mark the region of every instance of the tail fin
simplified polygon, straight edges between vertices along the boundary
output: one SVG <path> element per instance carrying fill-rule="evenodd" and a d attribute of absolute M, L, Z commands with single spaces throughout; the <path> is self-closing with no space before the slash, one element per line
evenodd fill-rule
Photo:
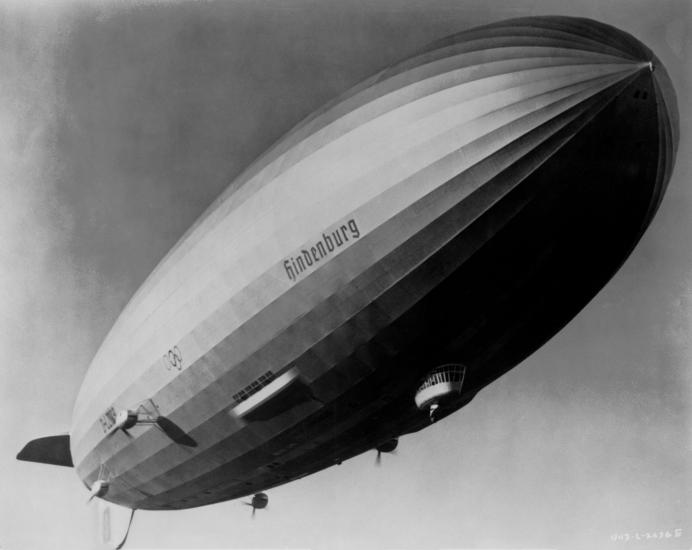
<path fill-rule="evenodd" d="M 73 463 L 70 450 L 70 439 L 68 434 L 35 439 L 27 443 L 21 451 L 17 455 L 17 460 L 29 461 L 62 466 L 73 467 Z"/>

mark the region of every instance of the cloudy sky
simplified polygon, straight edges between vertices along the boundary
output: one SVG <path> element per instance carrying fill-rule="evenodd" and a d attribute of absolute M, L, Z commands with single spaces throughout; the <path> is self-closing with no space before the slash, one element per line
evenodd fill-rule
<path fill-rule="evenodd" d="M 135 519 L 129 548 L 624 548 L 691 548 L 692 542 L 692 197 L 690 154 L 692 6 L 689 1 L 514 1 L 245 1 L 217 2 L 3 3 L 0 7 L 0 485 L 0 548 L 9 549 L 91 548 L 95 508 L 85 506 L 86 492 L 72 470 L 14 461 L 15 453 L 30 439 L 69 430 L 73 402 L 92 356 L 128 299 L 180 235 L 243 168 L 304 116 L 386 65 L 411 55 L 430 41 L 470 27 L 510 17 L 554 13 L 592 17 L 632 33 L 655 51 L 668 69 L 678 93 L 682 129 L 677 167 L 657 217 L 626 264 L 607 286 L 560 334 L 518 367 L 479 394 L 469 407 L 420 433 L 404 437 L 395 456 L 385 456 L 382 467 L 375 469 L 373 453 L 270 492 L 270 508 L 250 522 L 247 508 L 233 502 L 182 512 L 140 512 Z M 612 534 L 648 534 L 682 529 L 681 538 L 646 542 L 611 542 Z"/>

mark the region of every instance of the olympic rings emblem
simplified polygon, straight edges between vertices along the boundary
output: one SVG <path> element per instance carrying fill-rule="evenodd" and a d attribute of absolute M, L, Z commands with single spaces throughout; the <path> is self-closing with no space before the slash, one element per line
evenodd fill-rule
<path fill-rule="evenodd" d="M 182 370 L 183 365 L 183 361 L 182 354 L 177 345 L 171 349 L 163 356 L 165 364 L 167 370 L 177 369 L 178 371 Z"/>

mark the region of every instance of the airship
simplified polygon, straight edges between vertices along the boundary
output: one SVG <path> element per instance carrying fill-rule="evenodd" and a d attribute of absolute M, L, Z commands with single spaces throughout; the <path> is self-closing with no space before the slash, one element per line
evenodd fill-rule
<path fill-rule="evenodd" d="M 94 357 L 78 394 L 69 433 L 32 440 L 18 455 L 19 459 L 73 467 L 91 495 L 133 510 L 167 510 L 197 507 L 250 495 L 253 510 L 267 505 L 266 491 L 369 451 L 392 452 L 401 436 L 424 429 L 470 403 L 476 394 L 539 348 L 579 312 L 618 270 L 651 222 L 672 174 L 678 141 L 677 105 L 672 83 L 661 61 L 635 37 L 605 24 L 582 18 L 547 16 L 502 21 L 447 37 L 372 76 L 302 121 L 243 172 L 182 237 L 133 296 Z"/>

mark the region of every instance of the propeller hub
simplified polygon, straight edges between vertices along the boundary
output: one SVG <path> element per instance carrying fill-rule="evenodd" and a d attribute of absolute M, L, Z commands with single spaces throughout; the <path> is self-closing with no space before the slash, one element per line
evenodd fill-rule
<path fill-rule="evenodd" d="M 135 412 L 127 409 L 123 409 L 117 413 L 113 430 L 121 429 L 126 430 L 136 425 L 138 421 L 138 414 Z"/>
<path fill-rule="evenodd" d="M 393 438 L 386 441 L 376 447 L 376 450 L 381 453 L 390 453 L 394 451 L 398 445 L 398 438 Z"/>
<path fill-rule="evenodd" d="M 268 496 L 264 493 L 257 493 L 252 498 L 251 502 L 243 502 L 243 504 L 247 505 L 252 507 L 252 516 L 254 519 L 256 509 L 263 509 L 267 507 L 268 501 Z"/>
<path fill-rule="evenodd" d="M 253 496 L 251 504 L 254 509 L 263 509 L 267 506 L 268 502 L 268 496 L 264 493 L 258 493 Z"/>
<path fill-rule="evenodd" d="M 93 499 L 97 497 L 101 498 L 101 497 L 105 496 L 109 489 L 109 481 L 102 479 L 98 479 L 92 484 L 90 492 L 90 496 L 87 502 L 88 503 Z"/>

